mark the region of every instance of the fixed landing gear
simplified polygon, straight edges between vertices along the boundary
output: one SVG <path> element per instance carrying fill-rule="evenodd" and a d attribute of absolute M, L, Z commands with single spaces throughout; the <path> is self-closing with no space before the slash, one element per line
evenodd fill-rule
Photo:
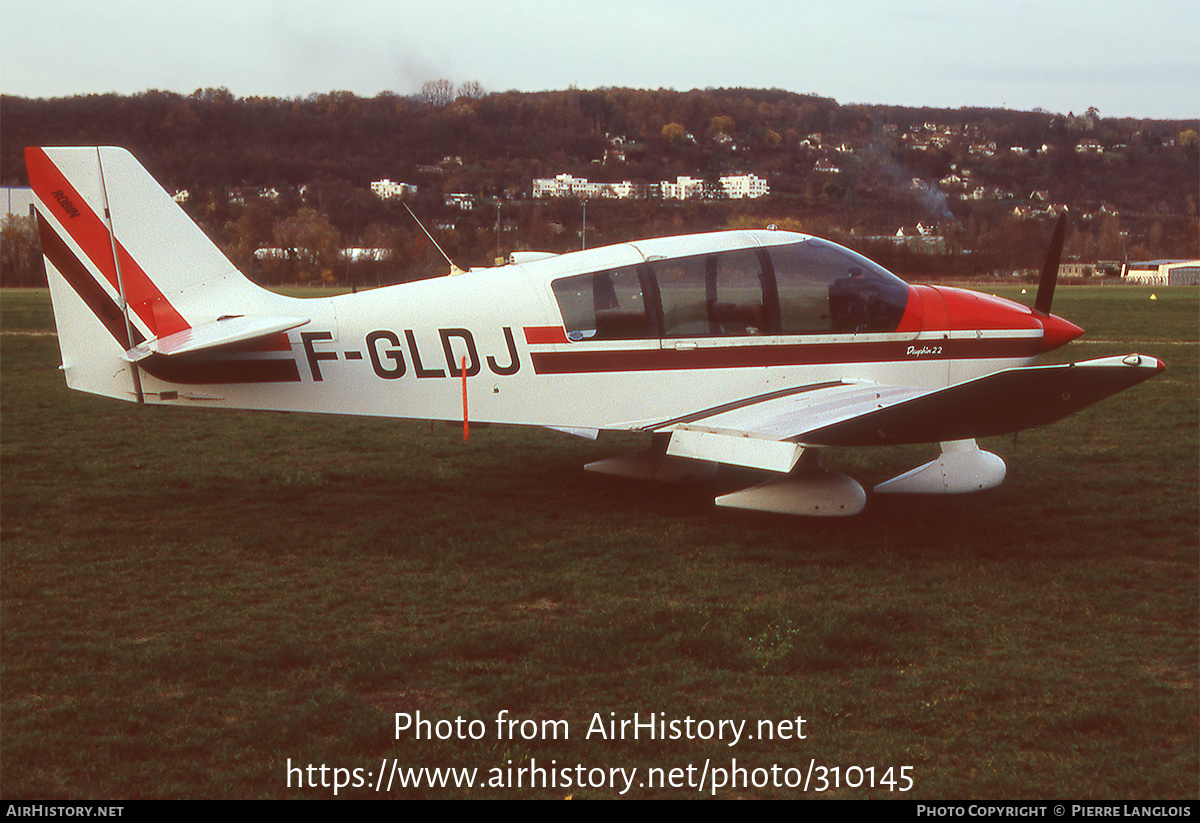
<path fill-rule="evenodd" d="M 718 506 L 805 516 L 853 516 L 865 508 L 867 495 L 862 485 L 847 475 L 827 470 L 821 465 L 818 448 L 805 448 L 791 472 L 773 477 L 750 488 L 719 496 L 714 500 Z M 995 454 L 980 449 L 975 440 L 941 442 L 942 452 L 938 458 L 875 486 L 874 492 L 882 494 L 960 494 L 995 488 L 1005 479 L 1005 462 Z M 717 473 L 718 463 L 671 456 L 666 453 L 669 436 L 655 434 L 650 447 L 640 452 L 586 464 L 585 469 L 594 472 L 659 482 L 679 482 L 712 479 Z"/>

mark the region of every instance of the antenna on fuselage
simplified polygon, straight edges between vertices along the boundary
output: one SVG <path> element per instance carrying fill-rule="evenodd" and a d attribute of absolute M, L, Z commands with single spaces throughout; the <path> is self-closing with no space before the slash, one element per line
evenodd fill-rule
<path fill-rule="evenodd" d="M 410 215 L 449 264 L 450 268 L 450 275 L 462 274 L 464 271 L 454 263 L 444 251 L 408 205 L 407 203 L 402 203 Z"/>
<path fill-rule="evenodd" d="M 1067 219 L 1067 214 L 1065 211 L 1059 216 L 1039 281 L 1039 285 L 1035 300 L 1034 310 L 1040 314 L 1049 315 L 1054 293 L 1059 269 Z"/>

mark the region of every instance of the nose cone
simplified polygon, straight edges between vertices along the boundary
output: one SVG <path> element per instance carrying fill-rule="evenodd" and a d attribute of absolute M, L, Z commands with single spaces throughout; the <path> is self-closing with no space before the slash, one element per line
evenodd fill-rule
<path fill-rule="evenodd" d="M 1050 314 L 1038 315 L 1039 319 L 1043 328 L 1042 353 L 1047 352 L 1062 346 L 1081 335 L 1085 330 L 1060 317 Z"/>

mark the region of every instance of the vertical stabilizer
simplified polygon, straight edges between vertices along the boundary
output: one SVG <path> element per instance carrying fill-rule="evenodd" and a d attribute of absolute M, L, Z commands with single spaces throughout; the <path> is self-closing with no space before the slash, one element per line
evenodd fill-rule
<path fill-rule="evenodd" d="M 26 161 L 37 207 L 39 228 L 67 383 L 73 388 L 125 399 L 140 399 L 139 373 L 126 354 L 130 349 L 167 338 L 172 339 L 229 315 L 270 314 L 282 299 L 250 283 L 127 150 L 109 147 L 30 148 L 26 148 Z"/>

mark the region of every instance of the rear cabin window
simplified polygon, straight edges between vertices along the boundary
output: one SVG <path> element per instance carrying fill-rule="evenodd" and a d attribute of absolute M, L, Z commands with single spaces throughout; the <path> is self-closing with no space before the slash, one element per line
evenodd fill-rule
<path fill-rule="evenodd" d="M 568 338 L 573 341 L 593 339 L 638 339 L 652 336 L 648 313 L 638 270 L 634 267 L 626 267 L 567 278 L 553 282 L 552 287 L 561 311 Z"/>
<path fill-rule="evenodd" d="M 757 251 L 752 249 L 684 258 L 652 261 L 650 265 L 662 307 L 663 333 L 668 337 L 760 335 L 767 332 L 770 326 L 764 293 L 765 276 L 763 262 Z"/>

